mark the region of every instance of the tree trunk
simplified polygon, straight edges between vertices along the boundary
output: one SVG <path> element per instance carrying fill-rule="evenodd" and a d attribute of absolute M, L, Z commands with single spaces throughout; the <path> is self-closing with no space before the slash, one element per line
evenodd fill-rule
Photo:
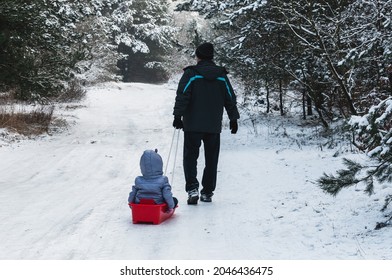
<path fill-rule="evenodd" d="M 387 72 L 388 70 L 389 85 L 389 89 L 392 96 L 392 65 L 389 65 Z"/>
<path fill-rule="evenodd" d="M 311 97 L 307 94 L 307 114 L 308 116 L 312 116 L 313 115 L 312 106 L 312 101 Z"/>
<path fill-rule="evenodd" d="M 282 117 L 284 115 L 283 102 L 283 95 L 282 84 L 282 80 L 279 80 L 279 93 L 280 107 L 280 111 Z"/>
<path fill-rule="evenodd" d="M 270 103 L 269 99 L 270 93 L 268 82 L 266 84 L 266 100 L 267 106 L 266 113 L 270 113 Z"/>
<path fill-rule="evenodd" d="M 312 108 L 312 100 L 311 96 L 307 92 L 308 87 L 306 81 L 306 76 L 302 68 L 302 74 L 304 78 L 303 82 L 304 86 L 303 99 L 303 113 L 305 116 L 305 105 L 307 109 L 307 114 L 308 116 L 312 116 L 313 115 Z M 306 119 L 306 117 L 303 118 Z"/>
<path fill-rule="evenodd" d="M 302 97 L 302 103 L 303 115 L 303 119 L 306 120 L 306 90 L 304 87 Z"/>
<path fill-rule="evenodd" d="M 329 125 L 327 121 L 324 118 L 320 109 L 321 108 L 316 107 L 318 106 L 316 104 L 315 108 L 319 116 L 321 121 L 325 128 L 329 129 Z"/>

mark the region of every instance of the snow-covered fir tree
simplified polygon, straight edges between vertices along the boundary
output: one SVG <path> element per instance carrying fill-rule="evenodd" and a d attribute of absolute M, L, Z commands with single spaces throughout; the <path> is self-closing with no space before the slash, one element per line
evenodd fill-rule
<path fill-rule="evenodd" d="M 0 5 L 0 74 L 0 87 L 4 90 L 14 90 L 17 98 L 24 99 L 39 98 L 43 96 L 49 96 L 56 95 L 63 87 L 63 81 L 69 79 L 73 68 L 78 61 L 85 58 L 83 43 L 79 41 L 83 35 L 73 32 L 75 19 L 77 21 L 77 14 L 61 1 L 47 1 L 43 0 L 31 1 L 22 0 L 18 1 L 12 0 L 3 0 Z"/>
<path fill-rule="evenodd" d="M 91 83 L 114 79 L 119 73 L 117 66 L 118 61 L 129 55 L 150 54 L 150 56 L 143 55 L 137 67 L 162 70 L 162 60 L 157 59 L 169 49 L 171 33 L 174 29 L 169 26 L 169 15 L 167 11 L 167 2 L 163 0 L 150 1 L 112 0 L 94 0 L 90 1 L 58 0 L 49 1 L 45 0 L 29 1 L 4 0 L 0 6 L 0 55 L 1 59 L 0 68 L 0 85 L 3 90 L 15 90 L 17 98 L 26 99 L 39 99 L 60 94 L 71 80 L 76 78 L 85 83 Z M 119 46 L 133 50 L 124 54 L 118 51 Z M 138 64 L 131 61 L 131 65 Z"/>
<path fill-rule="evenodd" d="M 171 16 L 167 0 L 139 0 L 137 1 L 130 1 L 129 8 L 131 19 L 121 30 L 121 34 L 126 34 L 127 40 L 120 36 L 118 43 L 120 52 L 126 55 L 126 58 L 122 59 L 118 64 L 121 70 L 124 82 L 162 82 L 167 80 L 169 75 L 167 68 L 167 55 L 171 53 L 174 40 L 175 29 L 171 23 Z"/>

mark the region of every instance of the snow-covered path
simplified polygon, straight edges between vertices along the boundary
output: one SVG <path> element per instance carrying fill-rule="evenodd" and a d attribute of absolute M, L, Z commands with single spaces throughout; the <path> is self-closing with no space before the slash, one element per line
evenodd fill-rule
<path fill-rule="evenodd" d="M 139 173 L 139 158 L 144 150 L 157 148 L 166 162 L 173 133 L 171 113 L 175 94 L 173 86 L 165 85 L 123 84 L 108 84 L 90 90 L 83 106 L 72 111 L 63 112 L 76 122 L 67 132 L 35 141 L 27 141 L 0 147 L 0 259 L 234 259 L 392 259 L 392 239 L 389 229 L 374 231 L 374 224 L 383 218 L 379 210 L 383 192 L 370 199 L 354 189 L 345 191 L 335 198 L 326 195 L 312 183 L 324 171 L 331 172 L 341 164 L 341 157 L 332 157 L 333 151 L 321 151 L 317 147 L 288 145 L 285 140 L 270 133 L 271 127 L 261 127 L 257 136 L 246 126 L 241 126 L 238 135 L 231 135 L 227 128 L 222 132 L 222 142 L 217 189 L 212 204 L 200 203 L 196 206 L 187 206 L 181 167 L 182 132 L 173 182 L 173 194 L 181 201 L 173 218 L 159 225 L 133 225 L 127 203 L 127 197 L 134 179 Z"/>

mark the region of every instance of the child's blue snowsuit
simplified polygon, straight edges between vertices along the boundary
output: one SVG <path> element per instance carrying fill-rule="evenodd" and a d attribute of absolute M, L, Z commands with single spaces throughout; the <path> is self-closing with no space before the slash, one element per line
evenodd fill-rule
<path fill-rule="evenodd" d="M 140 160 L 140 165 L 142 176 L 136 177 L 135 182 L 129 195 L 128 202 L 131 203 L 140 203 L 140 199 L 153 199 L 156 204 L 167 203 L 169 210 L 173 209 L 176 206 L 173 198 L 170 185 L 166 176 L 163 176 L 163 162 L 161 157 L 156 151 L 150 150 L 145 150 Z"/>

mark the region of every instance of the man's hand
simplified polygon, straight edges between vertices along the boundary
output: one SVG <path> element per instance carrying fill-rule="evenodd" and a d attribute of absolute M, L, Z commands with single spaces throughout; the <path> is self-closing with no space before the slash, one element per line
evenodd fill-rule
<path fill-rule="evenodd" d="M 175 127 L 177 129 L 182 129 L 183 127 L 183 123 L 181 119 L 181 116 L 175 116 L 174 119 L 173 123 L 173 127 Z"/>
<path fill-rule="evenodd" d="M 231 120 L 230 123 L 230 127 L 229 125 L 232 134 L 236 134 L 238 130 L 238 125 L 237 120 Z"/>

